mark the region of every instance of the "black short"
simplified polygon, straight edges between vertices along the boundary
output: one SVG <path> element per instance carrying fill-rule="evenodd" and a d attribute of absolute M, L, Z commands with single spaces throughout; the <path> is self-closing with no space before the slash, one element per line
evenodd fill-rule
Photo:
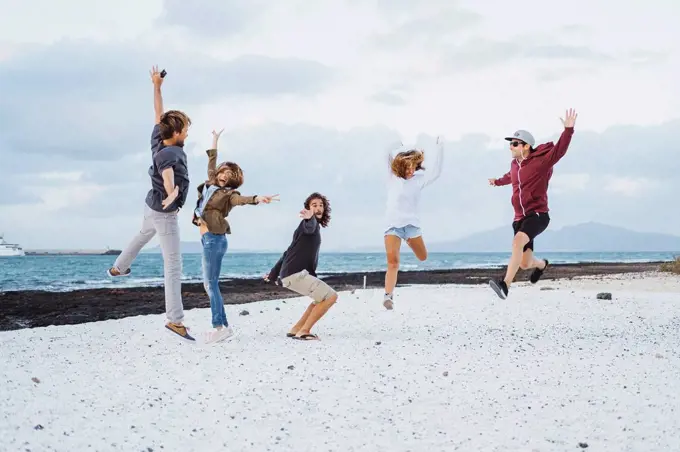
<path fill-rule="evenodd" d="M 547 213 L 533 213 L 528 215 L 523 218 L 512 223 L 513 229 L 515 235 L 519 232 L 524 232 L 529 237 L 530 241 L 525 245 L 524 250 L 531 249 L 533 252 L 534 246 L 534 238 L 541 234 L 548 227 L 550 220 L 549 214 Z"/>

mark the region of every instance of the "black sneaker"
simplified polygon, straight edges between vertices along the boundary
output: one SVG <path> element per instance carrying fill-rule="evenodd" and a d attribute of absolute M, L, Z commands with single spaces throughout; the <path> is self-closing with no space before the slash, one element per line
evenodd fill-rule
<path fill-rule="evenodd" d="M 506 298 L 508 294 L 508 289 L 507 285 L 503 280 L 497 281 L 492 280 L 488 282 L 491 287 L 501 299 L 506 299 Z"/>
<path fill-rule="evenodd" d="M 533 284 L 537 283 L 547 268 L 549 264 L 548 260 L 544 259 L 546 264 L 544 268 L 542 269 L 535 268 L 531 274 L 530 276 L 530 280 L 532 284 Z"/>

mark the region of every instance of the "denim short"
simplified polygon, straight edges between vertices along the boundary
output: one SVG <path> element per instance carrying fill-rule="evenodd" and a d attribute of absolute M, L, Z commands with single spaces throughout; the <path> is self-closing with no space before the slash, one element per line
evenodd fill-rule
<path fill-rule="evenodd" d="M 414 226 L 409 224 L 403 227 L 393 227 L 385 231 L 385 235 L 393 235 L 399 237 L 403 240 L 413 239 L 422 235 L 421 228 Z"/>

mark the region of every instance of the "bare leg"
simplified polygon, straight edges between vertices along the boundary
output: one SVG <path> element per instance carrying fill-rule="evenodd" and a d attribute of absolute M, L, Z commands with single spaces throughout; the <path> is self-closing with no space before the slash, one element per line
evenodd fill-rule
<path fill-rule="evenodd" d="M 313 303 L 310 303 L 306 310 L 302 316 L 297 323 L 293 326 L 289 332 L 289 334 L 293 335 L 297 334 L 307 321 L 311 313 L 315 306 Z"/>
<path fill-rule="evenodd" d="M 542 259 L 538 259 L 534 257 L 532 249 L 529 249 L 523 253 L 522 259 L 520 263 L 520 268 L 523 270 L 527 270 L 535 268 L 544 269 L 546 265 L 546 261 Z"/>
<path fill-rule="evenodd" d="M 524 252 L 524 247 L 530 240 L 527 234 L 520 231 L 514 237 L 512 245 L 512 254 L 508 264 L 504 281 L 509 288 L 516 275 L 520 267 Z"/>
<path fill-rule="evenodd" d="M 396 285 L 399 266 L 401 240 L 398 236 L 390 235 L 386 235 L 384 238 L 386 253 L 387 265 L 387 269 L 385 277 L 385 297 L 384 304 L 387 309 L 392 309 L 393 305 L 391 297 Z"/>
<path fill-rule="evenodd" d="M 316 323 L 326 314 L 333 304 L 335 304 L 338 298 L 337 294 L 333 294 L 332 296 L 325 300 L 317 304 L 312 304 L 312 311 L 308 316 L 301 329 L 297 332 L 296 336 L 299 337 L 305 334 L 310 334 L 311 330 Z"/>
<path fill-rule="evenodd" d="M 410 239 L 407 240 L 407 243 L 414 253 L 417 259 L 421 261 L 425 261 L 428 255 L 426 247 L 422 236 L 421 236 Z"/>

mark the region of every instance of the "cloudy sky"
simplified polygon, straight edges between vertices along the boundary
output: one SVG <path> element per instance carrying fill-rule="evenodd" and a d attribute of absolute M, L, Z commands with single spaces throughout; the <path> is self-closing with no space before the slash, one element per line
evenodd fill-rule
<path fill-rule="evenodd" d="M 224 128 L 220 154 L 241 164 L 246 174 L 243 194 L 281 194 L 282 203 L 240 208 L 231 214 L 230 248 L 281 248 L 288 245 L 303 200 L 311 191 L 321 191 L 332 200 L 333 222 L 324 233 L 324 249 L 381 245 L 385 196 L 383 147 L 397 138 L 428 148 L 438 133 L 446 137 L 445 165 L 441 179 L 427 189 L 421 208 L 426 241 L 440 241 L 511 224 L 510 188 L 489 188 L 487 178 L 503 175 L 511 163 L 504 136 L 519 128 L 530 129 L 539 141 L 555 140 L 562 129 L 559 117 L 571 106 L 580 114 L 569 154 L 556 167 L 549 193 L 554 228 L 593 220 L 644 231 L 680 233 L 679 180 L 680 74 L 680 4 L 675 0 L 622 1 L 580 0 L 558 3 L 529 0 L 476 2 L 445 0 L 219 0 L 119 0 L 112 9 L 109 2 L 77 0 L 34 0 L 30 2 L 0 1 L 0 232 L 29 249 L 123 247 L 141 225 L 150 161 L 149 136 L 153 123 L 152 88 L 147 71 L 155 63 L 169 72 L 164 87 L 165 106 L 185 110 L 194 121 L 187 144 L 193 187 L 205 178 L 206 154 L 213 128 Z M 189 222 L 197 194 L 193 188 L 181 218 L 182 240 L 198 241 L 198 230 Z"/>

